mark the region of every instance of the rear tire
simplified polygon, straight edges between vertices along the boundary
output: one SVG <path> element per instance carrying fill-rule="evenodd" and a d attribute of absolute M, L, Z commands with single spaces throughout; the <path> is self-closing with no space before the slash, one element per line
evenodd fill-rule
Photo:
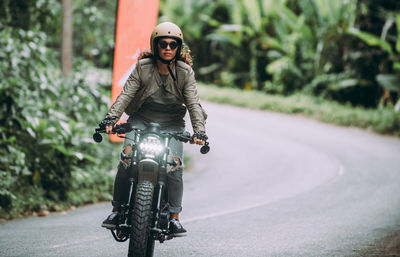
<path fill-rule="evenodd" d="M 152 201 L 154 188 L 151 182 L 146 181 L 142 181 L 137 187 L 136 197 L 135 199 L 134 208 L 131 219 L 132 228 L 130 236 L 128 255 L 130 257 L 149 257 L 153 256 L 154 246 L 154 240 L 150 236 L 150 230 L 152 215 Z"/>

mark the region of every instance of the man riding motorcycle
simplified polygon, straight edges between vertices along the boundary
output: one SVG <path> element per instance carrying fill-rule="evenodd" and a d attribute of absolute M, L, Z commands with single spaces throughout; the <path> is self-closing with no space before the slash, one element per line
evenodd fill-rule
<path fill-rule="evenodd" d="M 110 134 L 113 126 L 119 119 L 124 112 L 129 115 L 128 121 L 136 127 L 144 129 L 151 123 L 159 123 L 163 131 L 183 132 L 185 128 L 184 117 L 188 109 L 194 133 L 193 142 L 202 146 L 207 139 L 205 131 L 205 122 L 207 115 L 201 106 L 193 70 L 191 66 L 192 62 L 189 49 L 183 45 L 183 33 L 177 25 L 170 22 L 165 22 L 155 26 L 150 39 L 151 51 L 145 51 L 140 54 L 135 68 L 127 80 L 121 93 L 111 107 L 102 123 L 106 128 L 106 133 Z M 170 218 L 169 228 L 172 234 L 181 234 L 186 232 L 179 220 L 179 214 L 182 209 L 183 181 L 183 143 L 173 139 L 169 145 L 173 154 L 173 157 L 177 164 L 168 174 L 167 182 Z M 131 154 L 132 146 L 131 137 L 128 133 L 125 139 L 117 174 L 115 179 L 113 199 L 112 203 L 113 207 L 112 212 L 102 224 L 103 227 L 112 228 L 118 224 L 118 213 L 120 206 L 126 202 L 127 191 L 129 187 L 127 170 L 129 162 L 123 157 Z"/>

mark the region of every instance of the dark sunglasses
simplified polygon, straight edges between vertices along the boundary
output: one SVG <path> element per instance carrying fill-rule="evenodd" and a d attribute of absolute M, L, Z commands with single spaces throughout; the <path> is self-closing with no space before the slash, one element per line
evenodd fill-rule
<path fill-rule="evenodd" d="M 173 41 L 169 43 L 166 41 L 159 41 L 159 44 L 160 48 L 165 49 L 168 47 L 169 44 L 170 49 L 173 50 L 177 48 L 178 47 L 178 43 L 175 41 Z"/>

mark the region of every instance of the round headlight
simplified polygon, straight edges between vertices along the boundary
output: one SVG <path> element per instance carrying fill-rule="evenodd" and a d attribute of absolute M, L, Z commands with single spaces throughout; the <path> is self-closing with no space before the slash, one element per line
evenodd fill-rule
<path fill-rule="evenodd" d="M 162 151 L 163 150 L 163 146 L 161 142 L 158 138 L 149 136 L 143 139 L 139 146 L 141 151 L 145 154 L 159 155 Z"/>

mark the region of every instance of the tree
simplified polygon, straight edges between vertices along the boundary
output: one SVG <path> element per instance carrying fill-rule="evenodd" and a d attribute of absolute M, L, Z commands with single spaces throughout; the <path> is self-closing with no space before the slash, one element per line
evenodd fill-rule
<path fill-rule="evenodd" d="M 61 63 L 62 69 L 64 76 L 68 77 L 71 75 L 72 71 L 72 5 L 71 0 L 62 0 L 62 40 L 61 47 L 62 45 Z"/>

